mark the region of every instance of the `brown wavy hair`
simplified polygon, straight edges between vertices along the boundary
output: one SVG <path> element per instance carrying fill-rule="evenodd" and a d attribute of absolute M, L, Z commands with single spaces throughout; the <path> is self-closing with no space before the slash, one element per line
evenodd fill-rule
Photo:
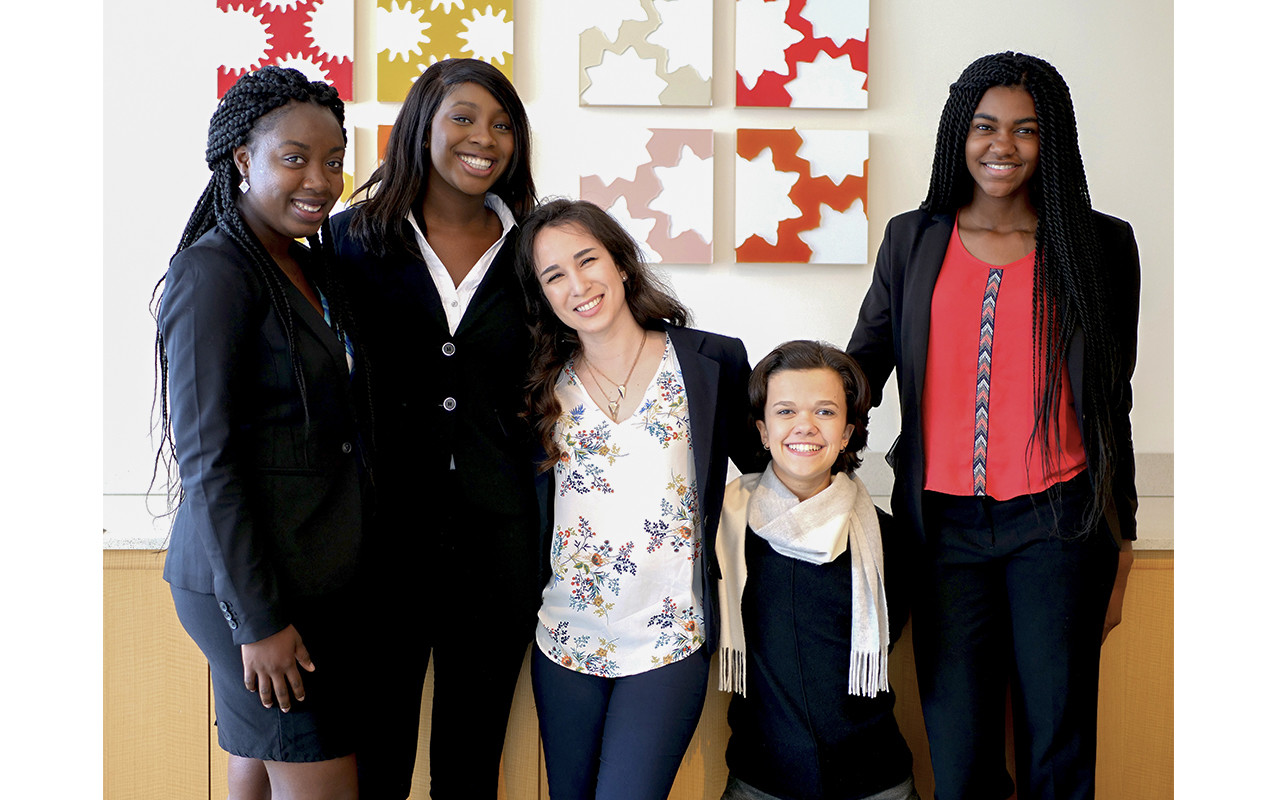
<path fill-rule="evenodd" d="M 547 201 L 536 208 L 522 224 L 516 259 L 516 269 L 523 288 L 533 342 L 531 365 L 526 388 L 527 413 L 532 421 L 545 454 L 539 465 L 539 472 L 552 468 L 562 456 L 554 437 L 554 427 L 562 412 L 554 391 L 561 370 L 580 350 L 581 345 L 576 332 L 560 320 L 546 301 L 539 278 L 533 251 L 538 233 L 545 228 L 573 227 L 597 240 L 626 278 L 624 285 L 627 305 L 634 319 L 646 330 L 662 331 L 666 325 L 685 327 L 691 319 L 691 313 L 672 293 L 669 287 L 645 262 L 639 247 L 623 227 L 606 212 L 591 202 L 558 198 Z"/>
<path fill-rule="evenodd" d="M 752 421 L 763 421 L 769 380 L 776 372 L 821 369 L 833 370 L 841 380 L 846 402 L 846 424 L 853 424 L 854 430 L 846 446 L 838 455 L 832 466 L 832 474 L 843 472 L 851 475 L 862 463 L 860 454 L 867 444 L 871 391 L 869 383 L 859 365 L 844 352 L 826 343 L 809 340 L 794 340 L 779 345 L 759 362 L 752 371 L 748 381 L 748 398 Z"/>

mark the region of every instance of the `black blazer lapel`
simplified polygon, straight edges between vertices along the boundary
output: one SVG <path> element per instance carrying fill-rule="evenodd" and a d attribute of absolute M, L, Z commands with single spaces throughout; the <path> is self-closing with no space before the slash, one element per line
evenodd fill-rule
<path fill-rule="evenodd" d="M 692 447 L 694 452 L 697 486 L 700 494 L 705 493 L 712 459 L 720 365 L 718 361 L 700 352 L 705 338 L 699 331 L 684 328 L 668 327 L 667 331 L 680 362 L 685 388 L 688 393 Z"/>
<path fill-rule="evenodd" d="M 906 397 L 911 399 L 918 414 L 922 406 L 933 292 L 946 253 L 954 223 L 953 215 L 934 215 L 913 244 L 915 252 L 908 255 L 904 263 L 911 265 L 904 271 L 901 319 L 898 327 L 902 332 L 901 349 L 901 390 Z"/>
<path fill-rule="evenodd" d="M 345 346 L 338 338 L 336 333 L 325 321 L 321 312 L 317 311 L 295 286 L 290 283 L 286 286 L 287 296 L 296 321 L 295 330 L 302 335 L 308 335 L 316 340 L 332 362 L 335 368 L 340 368 L 344 373 L 348 371 Z"/>

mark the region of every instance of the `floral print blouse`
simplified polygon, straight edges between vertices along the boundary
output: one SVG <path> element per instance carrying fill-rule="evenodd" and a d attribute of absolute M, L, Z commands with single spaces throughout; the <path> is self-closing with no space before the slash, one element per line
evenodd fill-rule
<path fill-rule="evenodd" d="M 553 574 L 543 593 L 536 643 L 545 656 L 569 669 L 601 677 L 623 677 L 673 663 L 696 651 L 704 643 L 706 631 L 699 587 L 703 543 L 689 421 L 688 399 L 676 354 L 668 338 L 661 363 L 633 416 L 616 423 L 592 401 L 570 362 L 563 368 L 555 391 L 563 411 L 554 431 L 563 453 L 554 471 L 556 496 L 550 560 Z"/>

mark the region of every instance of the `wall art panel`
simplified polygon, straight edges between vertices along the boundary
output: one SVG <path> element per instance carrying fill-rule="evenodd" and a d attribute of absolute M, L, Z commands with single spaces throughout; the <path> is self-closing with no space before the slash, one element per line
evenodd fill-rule
<path fill-rule="evenodd" d="M 758 106 L 808 108 L 867 108 L 869 0 L 737 0 L 735 38 L 736 106 Z"/>
<path fill-rule="evenodd" d="M 583 164 L 593 171 L 580 177 L 580 196 L 608 210 L 641 245 L 647 259 L 652 262 L 707 264 L 712 263 L 713 133 L 708 129 L 655 129 L 616 132 L 594 152 L 583 153 Z"/>
<path fill-rule="evenodd" d="M 685 106 L 711 106 L 712 29 L 712 0 L 592 0 L 579 6 L 580 54 L 580 105 Z"/>
<path fill-rule="evenodd" d="M 206 33 L 212 41 L 217 41 L 222 62 L 217 73 L 217 94 L 219 98 L 247 71 L 270 65 L 296 68 L 312 80 L 325 81 L 334 86 L 345 102 L 353 98 L 354 0 L 215 0 L 218 11 L 214 30 Z"/>
<path fill-rule="evenodd" d="M 378 50 L 377 100 L 383 102 L 401 102 L 418 76 L 432 63 L 449 57 L 466 57 L 487 60 L 502 71 L 508 78 L 513 78 L 514 19 L 513 0 L 377 0 L 376 46 Z"/>
<path fill-rule="evenodd" d="M 735 236 L 736 262 L 867 264 L 867 171 L 870 139 L 867 131 L 741 129 L 737 133 Z"/>

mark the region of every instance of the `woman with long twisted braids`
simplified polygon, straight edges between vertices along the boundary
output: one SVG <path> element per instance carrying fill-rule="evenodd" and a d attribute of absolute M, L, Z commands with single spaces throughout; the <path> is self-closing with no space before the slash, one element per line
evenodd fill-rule
<path fill-rule="evenodd" d="M 225 95 L 210 121 L 206 160 L 213 173 L 189 220 L 165 277 L 158 310 L 157 352 L 163 436 L 156 466 L 178 464 L 177 505 L 165 567 L 179 619 L 210 662 L 220 746 L 230 754 L 228 776 L 231 798 L 355 798 L 356 788 L 352 709 L 358 675 L 348 638 L 358 627 L 356 579 L 360 561 L 367 479 L 359 421 L 370 417 L 361 356 L 344 292 L 333 271 L 326 217 L 341 193 L 345 145 L 343 105 L 335 90 L 292 69 L 269 67 L 244 75 Z"/>
<path fill-rule="evenodd" d="M 920 209 L 890 220 L 848 350 L 868 375 L 877 406 L 890 372 L 896 370 L 903 428 L 888 457 L 895 471 L 893 510 L 922 547 L 912 637 L 938 798 L 1006 798 L 1014 790 L 1004 760 L 1004 689 L 1012 681 L 1018 797 L 1093 798 L 1099 653 L 1104 636 L 1118 622 L 1136 533 L 1136 496 L 1130 422 L 1139 294 L 1138 253 L 1130 225 L 1091 209 L 1068 87 L 1056 70 L 1042 59 L 1010 52 L 978 58 L 952 86 L 941 117 L 928 196 Z"/>

